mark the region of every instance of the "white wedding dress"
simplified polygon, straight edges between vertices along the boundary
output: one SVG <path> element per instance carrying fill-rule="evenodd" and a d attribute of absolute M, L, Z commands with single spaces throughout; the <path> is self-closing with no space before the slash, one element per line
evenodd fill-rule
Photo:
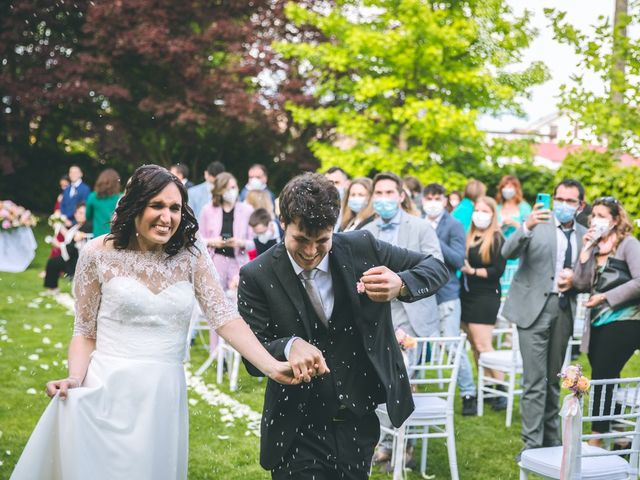
<path fill-rule="evenodd" d="M 198 243 L 200 254 L 184 250 L 170 257 L 163 253 L 146 253 L 127 250 L 114 250 L 111 243 L 104 244 L 102 236 L 91 241 L 82 249 L 75 276 L 76 313 L 74 334 L 97 339 L 95 348 L 82 387 L 69 390 L 67 400 L 53 398 L 35 428 L 12 475 L 11 480 L 51 480 L 187 479 L 188 431 L 187 393 L 183 365 L 190 318 L 196 299 L 214 329 L 238 315 L 235 306 L 227 300 L 219 284 L 214 266 L 205 248 Z"/>

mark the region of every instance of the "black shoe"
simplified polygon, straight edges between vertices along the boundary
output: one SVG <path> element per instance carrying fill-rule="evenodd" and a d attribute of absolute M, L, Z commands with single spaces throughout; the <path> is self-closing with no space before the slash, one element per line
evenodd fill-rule
<path fill-rule="evenodd" d="M 507 409 L 507 406 L 508 402 L 506 397 L 499 396 L 499 397 L 494 398 L 491 406 L 492 410 L 497 411 L 502 411 Z"/>
<path fill-rule="evenodd" d="M 475 396 L 470 395 L 466 395 L 462 397 L 462 416 L 477 416 L 477 400 Z"/>

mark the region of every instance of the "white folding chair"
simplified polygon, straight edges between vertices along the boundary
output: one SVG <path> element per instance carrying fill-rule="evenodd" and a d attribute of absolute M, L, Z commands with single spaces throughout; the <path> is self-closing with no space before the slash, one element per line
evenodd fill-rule
<path fill-rule="evenodd" d="M 201 376 L 216 360 L 216 380 L 218 384 L 222 383 L 224 378 L 224 365 L 226 361 L 229 376 L 229 381 L 230 391 L 236 391 L 237 387 L 241 358 L 240 354 L 225 342 L 223 338 L 218 336 L 217 346 L 211 349 L 211 333 L 210 328 L 203 315 L 199 305 L 196 305 L 193 311 L 188 339 L 189 343 L 194 336 L 194 334 L 205 347 L 209 353 L 206 360 L 203 363 L 195 372 L 195 376 Z M 231 300 L 235 291 L 227 291 L 227 295 Z"/>
<path fill-rule="evenodd" d="M 588 399 L 587 409 L 583 410 L 582 425 L 588 430 L 592 421 L 611 421 L 627 428 L 598 434 L 582 434 L 577 440 L 577 445 L 572 445 L 578 451 L 578 464 L 572 480 L 578 479 L 601 480 L 635 480 L 638 475 L 638 463 L 640 450 L 640 385 L 640 377 L 635 378 L 595 380 L 591 381 L 590 393 L 582 398 L 583 408 Z M 548 479 L 560 479 L 564 446 L 530 449 L 522 452 L 519 464 L 520 470 L 520 480 L 527 480 L 529 472 Z M 586 445 L 583 441 L 596 438 L 612 441 L 616 439 L 626 439 L 631 441 L 631 445 L 621 450 L 612 450 Z M 598 411 L 593 411 L 594 392 L 595 388 L 602 388 L 603 392 Z M 609 408 L 605 410 L 604 388 L 611 389 L 613 400 Z M 629 455 L 629 460 L 624 459 L 621 455 Z"/>
<path fill-rule="evenodd" d="M 416 409 L 400 428 L 381 426 L 381 434 L 389 434 L 393 437 L 392 456 L 392 465 L 395 479 L 403 478 L 404 474 L 406 442 L 411 439 L 422 439 L 420 472 L 425 475 L 427 464 L 427 443 L 429 438 L 446 438 L 449 460 L 451 479 L 458 480 L 458 474 L 454 427 L 454 404 L 456 385 L 461 356 L 464 352 L 465 334 L 457 337 L 439 337 L 417 338 L 416 355 L 417 363 L 408 367 L 409 382 L 419 390 L 423 389 L 427 391 L 412 394 Z M 379 406 L 376 412 L 389 425 L 386 405 Z"/>
<path fill-rule="evenodd" d="M 506 427 L 511 427 L 515 396 L 523 394 L 520 382 L 516 382 L 517 376 L 523 373 L 522 360 L 519 347 L 517 328 L 513 326 L 505 329 L 494 329 L 493 333 L 496 338 L 498 349 L 492 352 L 484 352 L 479 355 L 478 364 L 478 391 L 477 410 L 478 416 L 483 416 L 485 398 L 507 397 L 507 406 L 505 423 Z M 486 374 L 486 368 L 504 373 L 505 379 L 500 381 Z M 503 343 L 501 339 L 507 335 L 511 336 L 511 347 L 507 349 L 499 349 Z M 498 385 L 506 388 L 506 392 L 498 389 Z"/>

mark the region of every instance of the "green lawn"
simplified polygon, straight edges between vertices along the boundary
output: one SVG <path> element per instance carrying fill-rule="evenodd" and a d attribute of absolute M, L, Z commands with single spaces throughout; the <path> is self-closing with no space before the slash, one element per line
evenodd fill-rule
<path fill-rule="evenodd" d="M 66 309 L 51 299 L 40 296 L 43 281 L 38 275 L 44 268 L 49 249 L 43 240 L 48 229 L 45 224 L 36 230 L 40 247 L 34 262 L 26 272 L 18 274 L 0 273 L 0 380 L 2 401 L 0 407 L 0 479 L 8 478 L 31 432 L 48 401 L 43 390 L 46 380 L 65 376 L 66 346 L 72 332 L 73 318 Z M 190 391 L 190 454 L 189 479 L 265 479 L 270 477 L 258 465 L 259 439 L 248 430 L 246 422 L 239 418 L 232 422 L 216 407 L 211 406 L 197 393 Z M 504 428 L 504 412 L 497 413 L 488 408 L 483 418 L 456 416 L 456 436 L 459 470 L 461 479 L 518 479 L 514 456 L 521 448 L 519 433 L 520 415 L 515 411 L 512 428 Z M 260 412 L 264 385 L 242 371 L 239 390 L 230 396 Z M 448 461 L 444 441 L 432 440 L 429 445 L 429 462 L 428 473 L 442 479 L 449 477 Z M 625 369 L 624 376 L 640 375 L 640 356 L 636 355 Z M 199 347 L 193 350 L 192 372 L 206 357 L 205 350 Z M 214 367 L 204 377 L 206 383 L 215 384 Z M 391 475 L 376 473 L 374 479 L 391 478 Z M 61 281 L 63 291 L 69 292 L 69 283 Z M 580 359 L 588 375 L 588 363 L 584 357 Z M 221 385 L 220 390 L 229 394 L 227 385 Z M 422 478 L 415 472 L 408 478 L 415 479 Z"/>

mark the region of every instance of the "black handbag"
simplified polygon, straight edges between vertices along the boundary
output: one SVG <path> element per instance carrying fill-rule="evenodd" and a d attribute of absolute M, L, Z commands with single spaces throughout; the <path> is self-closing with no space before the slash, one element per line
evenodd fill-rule
<path fill-rule="evenodd" d="M 604 293 L 625 283 L 631 280 L 632 277 L 627 264 L 624 260 L 609 257 L 603 268 L 597 274 L 594 290 L 599 293 Z"/>

